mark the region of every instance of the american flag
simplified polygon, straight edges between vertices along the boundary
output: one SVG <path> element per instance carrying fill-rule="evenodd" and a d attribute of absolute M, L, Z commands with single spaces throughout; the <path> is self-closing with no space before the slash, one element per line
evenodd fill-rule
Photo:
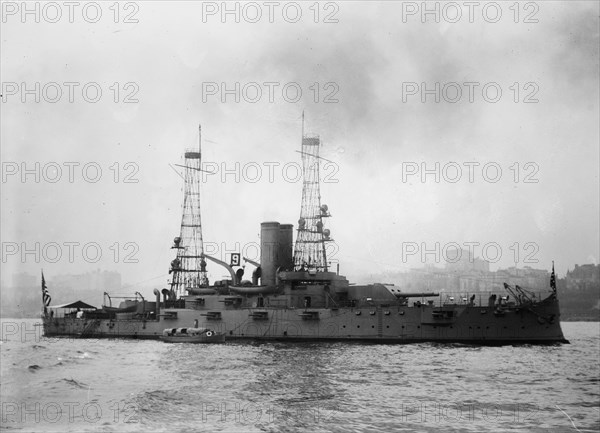
<path fill-rule="evenodd" d="M 42 296 L 44 307 L 48 307 L 49 306 L 51 301 L 51 297 L 48 292 L 44 276 L 42 271 Z"/>
<path fill-rule="evenodd" d="M 553 261 L 552 270 L 552 271 L 550 279 L 550 286 L 554 293 L 555 291 L 556 293 L 556 280 L 554 267 L 554 263 Z"/>

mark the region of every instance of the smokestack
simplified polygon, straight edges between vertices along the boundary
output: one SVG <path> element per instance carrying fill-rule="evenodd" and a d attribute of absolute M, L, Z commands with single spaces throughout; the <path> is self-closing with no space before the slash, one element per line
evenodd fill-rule
<path fill-rule="evenodd" d="M 263 222 L 261 225 L 261 272 L 262 270 L 261 285 L 274 286 L 276 283 L 276 272 L 279 261 L 279 240 L 280 224 L 277 222 Z"/>
<path fill-rule="evenodd" d="M 167 298 L 169 294 L 169 290 L 165 288 L 163 288 L 161 292 L 163 295 L 164 307 L 167 308 Z"/>
<path fill-rule="evenodd" d="M 160 292 L 158 289 L 154 289 L 153 293 L 155 294 L 156 299 L 155 312 L 155 316 L 156 320 L 159 320 L 160 308 Z"/>
<path fill-rule="evenodd" d="M 279 231 L 279 265 L 282 270 L 293 270 L 293 224 L 281 224 Z"/>

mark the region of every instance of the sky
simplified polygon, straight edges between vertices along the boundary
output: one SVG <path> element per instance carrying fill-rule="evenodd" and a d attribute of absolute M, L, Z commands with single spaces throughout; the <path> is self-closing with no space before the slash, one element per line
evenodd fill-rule
<path fill-rule="evenodd" d="M 304 132 L 319 134 L 323 160 L 321 194 L 333 217 L 326 222 L 334 240 L 329 256 L 351 280 L 433 264 L 441 268 L 453 247 L 473 248 L 474 256 L 490 260 L 492 269 L 514 266 L 550 269 L 554 259 L 559 276 L 576 264 L 599 263 L 599 6 L 597 2 L 482 2 L 472 11 L 462 3 L 428 2 L 426 7 L 439 13 L 424 14 L 420 2 L 280 2 L 270 11 L 268 2 L 229 3 L 230 13 L 224 15 L 222 2 L 149 2 L 81 4 L 71 11 L 66 3 L 30 3 L 30 13 L 24 13 L 21 2 L 2 3 L 1 48 L 2 281 L 10 283 L 13 273 L 75 274 L 98 269 L 118 270 L 128 285 L 166 286 L 173 237 L 178 236 L 183 192 L 179 166 L 185 149 L 198 147 L 198 126 L 202 126 L 202 155 L 205 168 L 201 198 L 205 249 L 220 259 L 239 251 L 256 260 L 261 221 L 298 224 L 302 186 L 297 174 L 304 113 Z M 226 270 L 210 264 L 210 280 L 227 276 Z"/>

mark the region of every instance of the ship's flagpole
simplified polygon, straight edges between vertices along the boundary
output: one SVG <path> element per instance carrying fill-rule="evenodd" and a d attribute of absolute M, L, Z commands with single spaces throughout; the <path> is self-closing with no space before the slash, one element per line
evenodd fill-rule
<path fill-rule="evenodd" d="M 41 271 L 41 285 L 42 297 L 44 312 L 45 317 L 47 314 L 47 308 L 50 304 L 51 300 L 51 297 L 47 289 L 47 288 L 43 272 L 43 268 Z"/>
<path fill-rule="evenodd" d="M 200 240 L 199 238 L 200 246 L 199 244 L 200 259 L 199 263 L 200 269 L 200 285 L 203 286 L 208 285 L 208 281 L 206 271 L 206 263 L 204 255 L 204 250 L 202 229 L 201 222 L 201 206 L 200 199 L 198 199 L 198 212 L 200 224 Z M 201 124 L 199 124 L 199 135 L 198 148 L 199 158 L 198 167 L 199 171 L 203 171 L 202 168 L 202 154 L 201 145 L 202 139 Z M 201 182 L 200 180 L 198 187 L 198 192 L 200 195 Z"/>
<path fill-rule="evenodd" d="M 552 271 L 550 281 L 550 286 L 553 292 L 556 294 L 556 279 L 554 265 L 554 261 L 552 261 Z"/>

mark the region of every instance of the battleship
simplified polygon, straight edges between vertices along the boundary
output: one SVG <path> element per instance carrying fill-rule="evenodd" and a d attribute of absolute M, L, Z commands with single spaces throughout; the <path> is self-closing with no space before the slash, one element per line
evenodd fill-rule
<path fill-rule="evenodd" d="M 320 184 L 321 142 L 319 135 L 305 134 L 303 125 L 300 154 L 302 161 L 302 191 L 300 212 L 294 243 L 294 225 L 270 220 L 260 224 L 260 262 L 232 253 L 228 263 L 204 253 L 200 199 L 201 171 L 201 127 L 197 148 L 185 150 L 183 168 L 183 207 L 180 230 L 171 247 L 175 256 L 170 265 L 170 288 L 154 289 L 154 299 L 145 299 L 140 293 L 114 307 L 108 294 L 108 305 L 98 308 L 80 301 L 51 307 L 47 286 L 42 276 L 43 310 L 42 316 L 44 336 L 64 336 L 78 338 L 121 338 L 160 339 L 165 330 L 188 327 L 212 329 L 228 339 L 299 341 L 356 341 L 378 343 L 438 342 L 494 345 L 567 343 L 560 325 L 560 312 L 553 264 L 548 291 L 541 296 L 521 287 L 506 285 L 497 293 L 450 296 L 444 293 L 423 292 L 409 293 L 390 283 L 352 284 L 327 262 L 328 243 L 334 241 L 326 223 L 331 216 L 328 206 L 321 202 Z M 229 278 L 209 283 L 207 263 L 227 269 Z M 245 264 L 254 267 L 250 280 L 243 279 Z"/>

